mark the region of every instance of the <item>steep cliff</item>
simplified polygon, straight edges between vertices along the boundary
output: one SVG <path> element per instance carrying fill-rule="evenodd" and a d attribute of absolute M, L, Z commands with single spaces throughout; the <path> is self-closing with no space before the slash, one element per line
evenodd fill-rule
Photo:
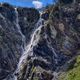
<path fill-rule="evenodd" d="M 0 80 L 2 80 L 8 76 L 8 75 L 13 73 L 16 70 L 18 62 L 19 62 L 19 59 L 21 56 L 23 54 L 25 45 L 29 42 L 30 38 L 30 36 L 35 28 L 35 24 L 36 24 L 39 18 L 39 12 L 37 10 L 29 8 L 25 8 L 15 7 L 6 3 L 2 3 L 4 4 L 0 4 Z"/>
<path fill-rule="evenodd" d="M 0 42 L 0 60 L 1 58 L 0 66 L 1 70 L 0 79 L 3 80 L 5 77 L 5 80 L 60 80 L 60 79 L 59 75 L 71 68 L 75 66 L 72 66 L 77 62 L 76 60 L 76 56 L 80 55 L 80 3 L 78 2 L 69 2 L 68 4 L 64 3 L 64 0 L 63 0 L 63 4 L 56 4 L 50 8 L 47 19 L 45 21 L 44 18 L 46 13 L 43 15 L 39 17 L 39 13 L 37 10 L 30 8 L 12 7 L 11 5 L 7 4 L 1 4 L 0 9 L 0 25 L 1 25 L 0 29 L 1 33 Z M 65 80 L 65 78 L 61 78 L 61 80 Z M 80 75 L 79 73 L 78 77 Z M 12 77 L 11 75 L 12 73 Z"/>
<path fill-rule="evenodd" d="M 80 6 L 78 2 L 74 3 L 73 1 L 72 3 L 66 4 L 58 4 L 52 7 L 51 11 L 50 12 L 49 18 L 46 22 L 44 19 L 44 24 L 43 24 L 36 29 L 33 34 L 32 37 L 31 41 L 29 45 L 28 44 L 26 49 L 27 49 L 21 58 L 18 66 L 17 73 L 17 79 L 20 80 L 27 80 L 25 79 L 34 80 L 58 80 L 58 75 L 61 71 L 62 72 L 68 68 L 72 63 L 72 62 L 74 63 L 75 56 L 79 55 L 80 41 L 79 42 L 80 38 Z"/>

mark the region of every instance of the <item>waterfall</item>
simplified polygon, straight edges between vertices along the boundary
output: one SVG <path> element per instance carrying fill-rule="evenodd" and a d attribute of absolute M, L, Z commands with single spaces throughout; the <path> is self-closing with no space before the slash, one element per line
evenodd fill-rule
<path fill-rule="evenodd" d="M 33 33 L 32 33 L 30 42 L 29 43 L 26 47 L 24 52 L 21 57 L 19 61 L 17 70 L 16 71 L 20 72 L 23 68 L 24 65 L 25 67 L 26 61 L 28 56 L 31 55 L 29 56 L 33 55 L 33 48 L 36 44 L 37 46 L 38 40 L 39 42 L 41 29 L 43 26 L 43 19 L 40 18 L 37 24 L 36 25 L 37 27 Z M 16 76 L 15 79 L 16 80 Z"/>
<path fill-rule="evenodd" d="M 5 20 L 5 18 L 0 12 L 0 17 Z"/>
<path fill-rule="evenodd" d="M 21 33 L 21 28 L 20 28 L 18 15 L 17 6 L 15 9 L 16 18 L 16 22 L 13 23 L 17 26 L 17 27 L 20 34 L 21 34 L 23 43 L 23 47 L 25 48 L 26 44 L 26 42 L 25 44 L 26 39 L 22 32 Z"/>

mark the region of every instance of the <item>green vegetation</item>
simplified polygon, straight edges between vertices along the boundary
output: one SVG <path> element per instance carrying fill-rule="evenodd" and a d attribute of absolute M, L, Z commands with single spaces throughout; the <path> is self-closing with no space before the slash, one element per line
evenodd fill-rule
<path fill-rule="evenodd" d="M 39 78 L 38 77 L 34 77 L 33 80 L 39 80 Z"/>
<path fill-rule="evenodd" d="M 76 58 L 76 62 L 73 66 L 73 68 L 68 71 L 64 74 L 63 73 L 60 77 L 60 80 L 80 80 L 80 55 Z"/>

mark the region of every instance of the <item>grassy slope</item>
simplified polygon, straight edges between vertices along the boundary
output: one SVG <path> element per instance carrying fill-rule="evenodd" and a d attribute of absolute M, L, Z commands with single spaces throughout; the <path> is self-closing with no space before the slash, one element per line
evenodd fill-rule
<path fill-rule="evenodd" d="M 80 54 L 76 59 L 76 63 L 75 63 L 73 68 L 69 70 L 64 74 L 61 75 L 59 79 L 62 80 L 80 80 Z"/>

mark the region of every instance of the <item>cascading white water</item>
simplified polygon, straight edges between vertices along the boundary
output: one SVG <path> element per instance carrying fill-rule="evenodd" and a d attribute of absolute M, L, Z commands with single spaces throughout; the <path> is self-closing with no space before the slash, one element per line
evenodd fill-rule
<path fill-rule="evenodd" d="M 17 7 L 15 8 L 16 18 L 16 24 L 15 22 L 13 23 L 17 26 L 18 30 L 22 37 L 22 41 L 25 43 L 23 44 L 25 48 L 26 44 L 26 42 L 25 44 L 26 39 L 22 32 L 21 31 L 20 27 L 19 22 L 18 14 Z"/>
<path fill-rule="evenodd" d="M 39 34 L 41 30 L 42 26 L 41 22 L 41 17 L 38 23 L 39 24 L 41 24 L 32 34 L 31 36 L 31 40 L 27 46 L 26 45 L 25 51 L 21 58 L 19 63 L 18 66 L 22 66 L 20 65 L 22 64 L 24 59 L 26 59 L 28 55 L 33 55 L 31 54 L 32 52 L 29 54 L 27 53 L 31 51 L 32 51 L 32 50 L 33 46 L 37 45 L 38 41 L 40 38 Z"/>
<path fill-rule="evenodd" d="M 20 72 L 22 68 L 26 63 L 26 60 L 28 56 L 29 54 L 30 56 L 33 55 L 33 51 L 32 51 L 34 46 L 37 45 L 39 38 L 40 40 L 40 35 L 41 29 L 43 26 L 42 21 L 43 23 L 43 19 L 40 18 L 37 24 L 36 25 L 37 27 L 33 33 L 32 33 L 30 42 L 29 43 L 26 47 L 25 50 L 20 59 L 19 62 L 18 66 L 17 71 Z M 16 76 L 15 79 L 16 80 L 17 80 Z"/>
<path fill-rule="evenodd" d="M 17 29 L 21 35 L 22 36 L 22 40 L 23 44 L 22 47 L 23 51 L 22 49 L 22 55 L 24 53 L 24 49 L 26 44 L 26 39 L 22 32 L 21 31 L 19 23 L 18 13 L 17 8 L 15 8 L 16 20 L 17 21 L 13 23 L 17 26 Z M 15 73 L 11 74 L 13 77 L 10 76 L 8 79 L 9 80 L 17 80 L 17 78 L 14 74 L 16 73 L 14 72 Z M 0 13 L 0 15 L 4 20 L 4 18 Z M 5 78 L 4 80 L 6 80 Z"/>
<path fill-rule="evenodd" d="M 33 47 L 36 46 L 39 40 L 40 40 L 40 33 L 42 28 L 44 24 L 44 20 L 41 17 L 36 25 L 36 29 L 33 32 L 31 36 L 31 39 L 28 45 L 25 47 L 25 51 L 23 53 L 19 61 L 18 66 L 16 71 L 17 73 L 21 73 L 21 71 L 23 71 L 23 68 L 24 68 L 25 64 L 27 64 L 26 62 L 27 62 L 27 58 L 30 55 L 30 56 L 33 56 Z M 56 52 L 54 51 L 54 48 L 52 47 L 50 42 L 47 42 L 48 43 L 48 47 L 52 50 L 53 53 L 53 52 L 55 57 L 58 57 L 58 55 L 56 54 Z M 56 36 L 57 33 L 56 32 L 52 32 L 52 37 L 54 38 Z M 55 75 L 55 78 L 54 79 L 56 80 L 56 75 L 58 74 L 56 72 L 54 74 Z M 19 24 L 18 24 L 19 21 L 18 21 L 18 18 L 17 18 L 17 25 L 19 27 Z M 44 37 L 47 37 L 47 34 L 46 33 Z M 14 80 L 17 80 L 16 75 Z M 57 60 L 55 60 L 55 63 L 57 64 Z M 53 30 L 53 31 L 56 31 L 56 30 Z M 17 14 L 18 17 L 18 14 Z M 50 28 L 52 30 L 51 28 L 53 27 Z M 17 12 L 17 11 L 16 11 Z"/>
<path fill-rule="evenodd" d="M 4 19 L 5 21 L 5 17 L 0 13 L 0 17 Z"/>

